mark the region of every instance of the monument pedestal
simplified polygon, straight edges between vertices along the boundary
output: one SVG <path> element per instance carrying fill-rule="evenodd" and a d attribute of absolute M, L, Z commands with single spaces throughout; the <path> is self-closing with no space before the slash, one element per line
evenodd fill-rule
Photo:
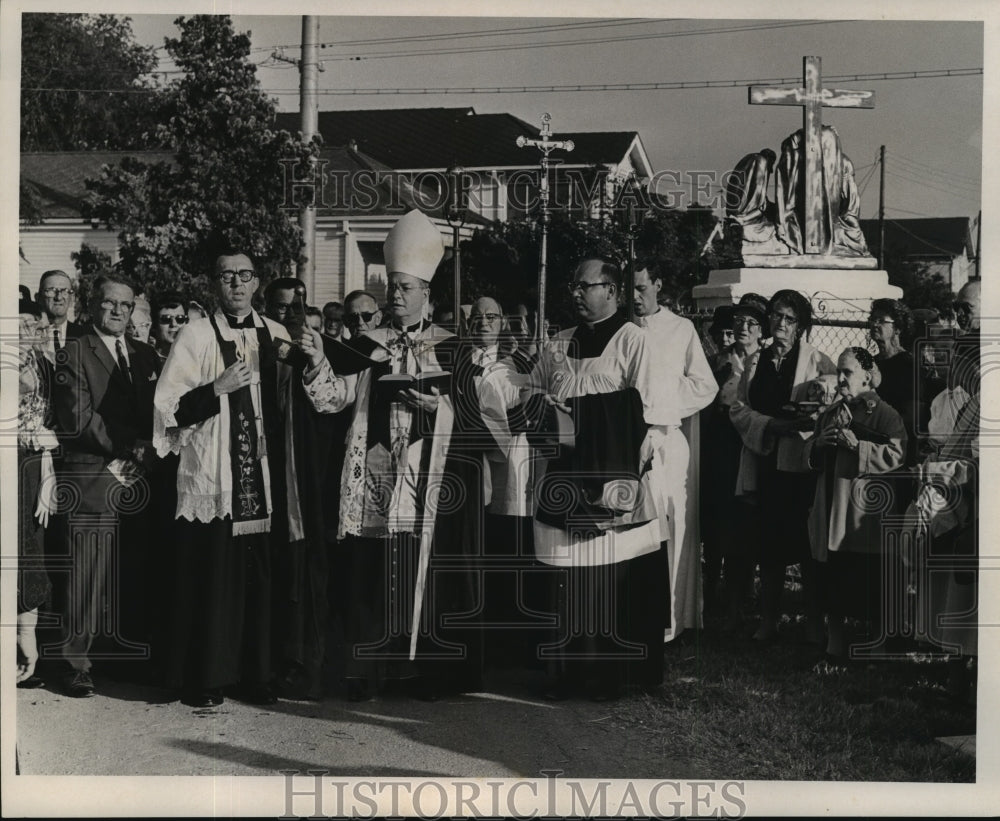
<path fill-rule="evenodd" d="M 710 311 L 718 306 L 736 304 L 745 293 L 752 292 L 769 299 L 777 290 L 788 289 L 798 290 L 812 301 L 828 299 L 832 302 L 842 301 L 858 311 L 867 312 L 873 300 L 880 298 L 902 299 L 902 289 L 889 284 L 887 271 L 827 268 L 740 267 L 710 271 L 707 283 L 693 288 L 692 295 L 699 311 Z"/>

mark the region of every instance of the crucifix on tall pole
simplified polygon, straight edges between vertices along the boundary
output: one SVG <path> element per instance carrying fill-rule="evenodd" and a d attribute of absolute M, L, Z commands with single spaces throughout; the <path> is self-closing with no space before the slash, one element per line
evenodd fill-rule
<path fill-rule="evenodd" d="M 541 233 L 538 290 L 538 315 L 536 325 L 536 337 L 540 345 L 545 341 L 545 304 L 547 261 L 547 233 L 550 220 L 549 206 L 549 169 L 551 162 L 549 155 L 553 150 L 564 150 L 570 153 L 575 147 L 572 140 L 552 140 L 550 127 L 551 115 L 545 112 L 542 118 L 542 126 L 538 139 L 519 136 L 515 142 L 518 147 L 537 147 L 542 153 L 540 164 L 541 172 L 539 190 L 541 217 Z"/>
<path fill-rule="evenodd" d="M 820 254 L 823 249 L 821 230 L 824 204 L 821 143 L 822 133 L 821 111 L 823 107 L 850 108 L 874 108 L 874 92 L 822 88 L 820 57 L 808 56 L 803 58 L 803 87 L 793 88 L 784 87 L 750 86 L 749 91 L 749 104 L 791 105 L 803 107 L 804 193 L 804 249 L 807 254 Z"/>
<path fill-rule="evenodd" d="M 447 174 L 449 181 L 449 198 L 446 213 L 446 218 L 453 231 L 453 312 L 456 334 L 462 336 L 461 307 L 461 272 L 460 249 L 460 231 L 466 219 L 468 206 L 468 197 L 465 189 L 464 170 L 458 166 L 454 166 L 448 169 Z"/>

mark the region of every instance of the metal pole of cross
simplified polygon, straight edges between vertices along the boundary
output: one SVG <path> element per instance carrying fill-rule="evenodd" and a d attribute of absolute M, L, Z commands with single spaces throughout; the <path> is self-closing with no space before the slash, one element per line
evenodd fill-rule
<path fill-rule="evenodd" d="M 462 336 L 461 291 L 460 231 L 467 217 L 468 201 L 464 185 L 464 169 L 455 165 L 447 171 L 449 182 L 449 201 L 446 214 L 446 218 L 453 231 L 453 312 L 456 335 Z"/>
<path fill-rule="evenodd" d="M 539 194 L 541 213 L 541 229 L 536 336 L 540 346 L 545 342 L 545 303 L 547 268 L 547 236 L 550 219 L 549 207 L 549 181 L 550 153 L 555 150 L 564 150 L 570 153 L 575 147 L 572 140 L 559 141 L 551 139 L 550 121 L 552 116 L 546 112 L 542 117 L 542 126 L 538 139 L 519 136 L 515 142 L 518 147 L 536 147 L 543 153 L 540 163 L 541 170 Z"/>

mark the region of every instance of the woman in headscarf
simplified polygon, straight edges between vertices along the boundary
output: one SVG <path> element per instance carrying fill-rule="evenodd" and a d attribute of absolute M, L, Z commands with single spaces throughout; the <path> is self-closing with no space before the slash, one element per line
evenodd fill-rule
<path fill-rule="evenodd" d="M 881 377 L 872 353 L 861 347 L 846 348 L 837 362 L 838 399 L 818 416 L 814 436 L 807 444 L 807 461 L 819 476 L 808 524 L 813 557 L 822 567 L 825 611 L 828 615 L 827 655 L 839 660 L 846 657 L 845 617 L 850 614 L 873 623 L 873 635 L 878 635 L 883 543 L 882 520 L 893 504 L 892 485 L 877 476 L 903 466 L 907 433 L 901 415 L 875 392 Z"/>
<path fill-rule="evenodd" d="M 748 358 L 729 416 L 743 443 L 735 494 L 757 500 L 760 522 L 761 623 L 753 638 L 763 641 L 776 637 L 786 566 L 801 564 L 812 637 L 820 639 L 819 609 L 806 526 L 807 512 L 812 503 L 815 481 L 803 459 L 805 440 L 814 425 L 814 415 L 799 403 L 806 400 L 809 383 L 821 375 L 836 371 L 831 359 L 805 341 L 813 319 L 810 303 L 799 291 L 778 290 L 767 305 L 772 344 Z"/>

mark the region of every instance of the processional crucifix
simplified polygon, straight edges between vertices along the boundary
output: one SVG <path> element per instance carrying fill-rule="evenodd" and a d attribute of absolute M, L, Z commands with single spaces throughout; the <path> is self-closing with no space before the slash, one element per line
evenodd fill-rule
<path fill-rule="evenodd" d="M 551 115 L 545 112 L 542 118 L 542 127 L 538 139 L 519 136 L 515 142 L 518 147 L 532 146 L 542 151 L 539 193 L 541 212 L 541 232 L 538 289 L 538 301 L 536 327 L 536 337 L 539 344 L 545 342 L 545 304 L 547 257 L 547 232 L 550 219 L 549 208 L 549 169 L 551 162 L 548 155 L 554 150 L 564 150 L 570 153 L 575 147 L 572 140 L 559 141 L 550 139 L 551 135 L 550 125 Z"/>
<path fill-rule="evenodd" d="M 821 135 L 822 131 L 821 111 L 823 107 L 850 108 L 874 108 L 874 92 L 822 88 L 820 57 L 805 56 L 803 60 L 803 87 L 795 88 L 759 86 L 749 86 L 749 104 L 795 105 L 803 107 L 804 179 L 804 248 L 807 254 L 820 254 L 823 248 L 821 230 L 824 203 L 823 188 Z"/>

